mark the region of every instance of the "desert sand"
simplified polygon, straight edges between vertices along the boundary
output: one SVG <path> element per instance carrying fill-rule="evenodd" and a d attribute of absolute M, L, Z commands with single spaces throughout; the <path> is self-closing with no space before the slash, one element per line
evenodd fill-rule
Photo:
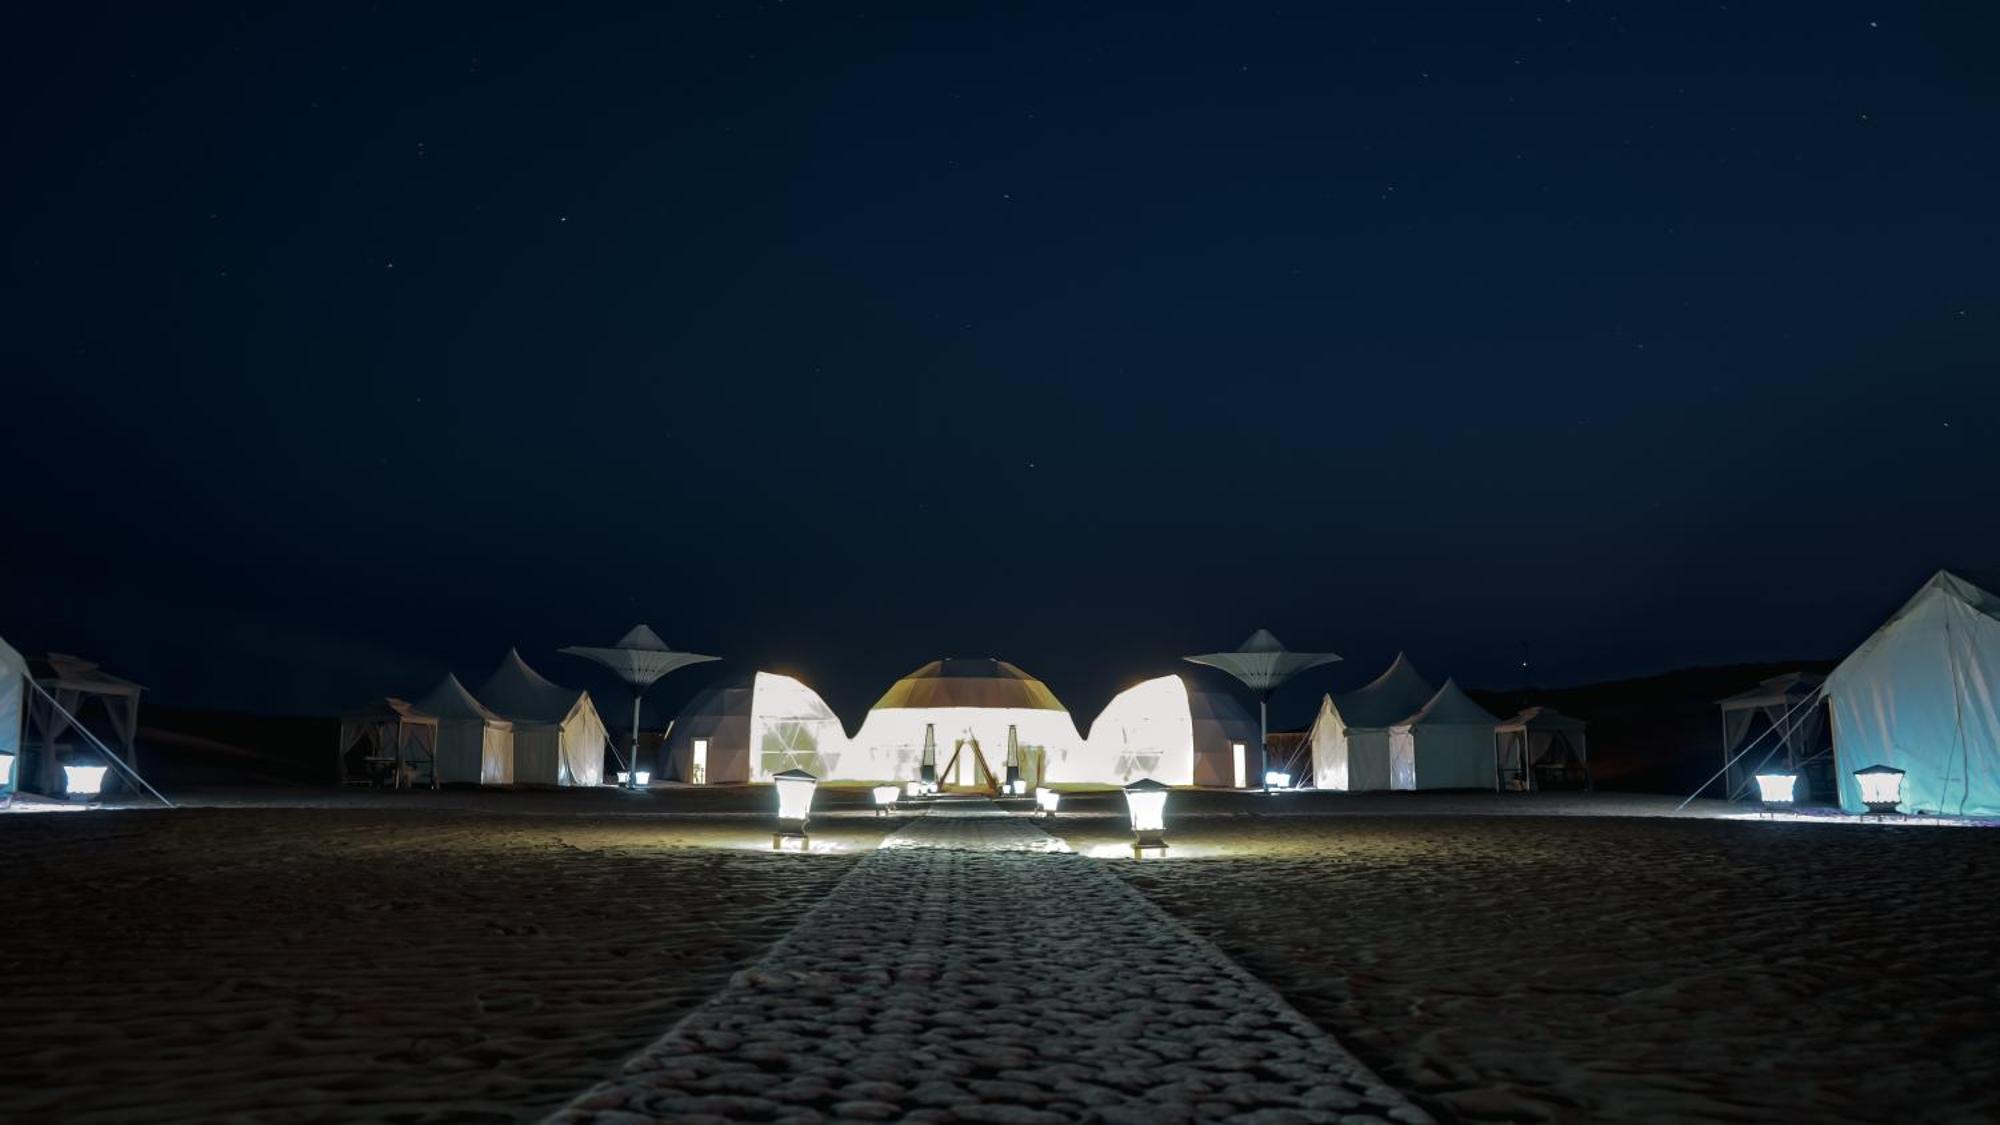
<path fill-rule="evenodd" d="M 0 1120 L 30 1122 L 505 1122 L 535 1120 L 608 1073 L 770 945 L 877 841 L 887 825 L 868 816 L 818 820 L 813 855 L 772 854 L 767 820 L 731 813 L 740 800 L 718 793 L 709 814 L 643 815 L 660 803 L 618 794 L 327 794 L 290 806 L 0 816 L 0 975 Z"/>
<path fill-rule="evenodd" d="M 1135 886 L 1250 968 L 1382 1074 L 1441 1117 L 1478 1121 L 1995 1121 L 2000 1111 L 2000 946 L 1988 905 L 2000 899 L 2000 834 L 1968 829 L 1655 817 L 1577 817 L 1591 799 L 1541 802 L 1553 815 L 1463 815 L 1466 808 L 1534 813 L 1538 804 L 1492 797 L 1268 799 L 1281 816 L 1241 815 L 1255 804 L 1196 796 L 1170 824 L 1175 851 L 1165 860 L 1106 859 Z M 1106 801 L 1083 801 L 1053 828 L 1076 848 L 1110 858 L 1130 839 Z M 1617 812 L 1671 811 L 1672 803 L 1605 797 L 1594 804 Z"/>

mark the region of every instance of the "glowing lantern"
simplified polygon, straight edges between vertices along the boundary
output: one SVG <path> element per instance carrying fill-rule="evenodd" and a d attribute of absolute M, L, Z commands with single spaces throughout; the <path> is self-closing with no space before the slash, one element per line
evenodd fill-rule
<path fill-rule="evenodd" d="M 1026 780 L 1017 777 L 1009 784 L 1008 791 L 1011 795 L 1019 797 L 1027 795 L 1028 789 Z"/>
<path fill-rule="evenodd" d="M 1795 802 L 1798 777 L 1795 773 L 1780 770 L 1760 773 L 1754 776 L 1758 787 L 1760 803 L 1767 805 L 1790 805 Z"/>
<path fill-rule="evenodd" d="M 636 771 L 636 779 L 631 773 L 624 771 L 618 771 L 615 775 L 617 784 L 621 786 L 631 785 L 635 787 L 644 787 L 649 785 L 651 776 L 650 771 Z"/>
<path fill-rule="evenodd" d="M 0 790 L 11 789 L 16 756 L 11 753 L 0 753 Z"/>
<path fill-rule="evenodd" d="M 799 769 L 788 769 L 772 776 L 778 798 L 778 828 L 774 835 L 773 846 L 780 849 L 791 847 L 803 849 L 807 844 L 806 824 L 809 817 L 818 779 L 810 773 Z"/>
<path fill-rule="evenodd" d="M 1290 789 L 1292 785 L 1292 778 L 1290 774 L 1282 771 L 1267 771 L 1264 777 L 1264 784 L 1267 789 Z"/>
<path fill-rule="evenodd" d="M 1854 771 L 1854 775 L 1860 787 L 1862 800 L 1870 812 L 1881 814 L 1895 812 L 1901 803 L 1905 771 L 1888 765 L 1879 764 Z"/>
<path fill-rule="evenodd" d="M 1036 805 L 1046 818 L 1053 818 L 1058 808 L 1060 801 L 1060 794 L 1052 789 L 1045 787 L 1038 787 L 1035 791 Z"/>
<path fill-rule="evenodd" d="M 895 785 L 875 786 L 872 790 L 873 799 L 878 815 L 888 815 L 894 812 L 898 797 L 902 793 L 902 789 Z"/>
<path fill-rule="evenodd" d="M 913 780 L 906 783 L 904 793 L 907 799 L 915 800 L 923 796 L 924 788 L 922 781 Z"/>
<path fill-rule="evenodd" d="M 1135 838 L 1133 849 L 1135 857 L 1142 856 L 1148 849 L 1163 853 L 1168 849 L 1164 837 L 1164 812 L 1170 787 L 1147 777 L 1124 788 L 1132 828 Z"/>
<path fill-rule="evenodd" d="M 65 774 L 66 792 L 70 797 L 85 798 L 95 797 L 100 794 L 105 776 L 109 767 L 100 765 L 65 765 L 63 769 Z"/>

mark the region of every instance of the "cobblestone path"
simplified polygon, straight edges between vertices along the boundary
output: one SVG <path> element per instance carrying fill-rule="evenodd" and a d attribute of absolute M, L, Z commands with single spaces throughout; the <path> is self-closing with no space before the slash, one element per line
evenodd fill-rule
<path fill-rule="evenodd" d="M 891 835 L 759 962 L 603 1083 L 549 1119 L 561 1125 L 638 1125 L 643 1122 L 838 1121 L 1057 1123 L 1076 1121 L 1157 1125 L 1197 1121 L 1259 1123 L 1429 1121 L 1278 996 L 1091 859 L 1073 854 L 1033 824 L 982 800 L 945 801 Z"/>

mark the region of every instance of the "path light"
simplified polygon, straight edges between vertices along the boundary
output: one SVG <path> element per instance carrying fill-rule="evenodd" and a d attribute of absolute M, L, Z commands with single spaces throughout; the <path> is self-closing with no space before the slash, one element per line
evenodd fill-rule
<path fill-rule="evenodd" d="M 902 791 L 900 787 L 892 784 L 873 787 L 872 794 L 878 816 L 890 815 L 896 811 L 897 800 Z"/>
<path fill-rule="evenodd" d="M 1168 848 L 1164 837 L 1164 811 L 1170 787 L 1148 777 L 1124 787 L 1134 837 L 1133 852 L 1136 859 L 1150 850 L 1163 855 Z"/>
<path fill-rule="evenodd" d="M 904 785 L 904 794 L 906 798 L 913 801 L 923 796 L 923 782 L 916 780 L 911 780 Z"/>
<path fill-rule="evenodd" d="M 1755 781 L 1759 791 L 1760 803 L 1766 806 L 1789 806 L 1795 804 L 1798 778 L 1797 774 L 1782 770 L 1774 770 L 1755 774 Z"/>
<path fill-rule="evenodd" d="M 1035 798 L 1037 806 L 1046 819 L 1053 819 L 1057 811 L 1060 801 L 1060 794 L 1055 790 L 1045 787 L 1038 787 L 1035 791 Z"/>
<path fill-rule="evenodd" d="M 93 798 L 100 794 L 105 776 L 109 767 L 100 765 L 64 765 L 66 794 L 74 798 Z"/>
<path fill-rule="evenodd" d="M 618 771 L 615 775 L 617 784 L 621 786 L 630 785 L 634 787 L 646 787 L 650 784 L 651 775 L 650 771 L 636 771 L 636 778 L 632 773 L 625 771 Z"/>
<path fill-rule="evenodd" d="M 778 801 L 778 830 L 774 833 L 773 844 L 775 849 L 805 850 L 808 844 L 806 828 L 818 779 L 811 773 L 794 768 L 773 775 Z"/>
<path fill-rule="evenodd" d="M 1017 797 L 1027 795 L 1028 791 L 1028 786 L 1026 780 L 1017 777 L 1011 783 L 1009 789 L 1010 794 Z"/>
<path fill-rule="evenodd" d="M 1860 787 L 1862 800 L 1870 812 L 1880 814 L 1895 812 L 1901 803 L 1905 771 L 1885 764 L 1879 764 L 1854 771 L 1854 775 Z"/>
<path fill-rule="evenodd" d="M 1289 773 L 1280 771 L 1267 771 L 1264 777 L 1264 782 L 1266 789 L 1292 789 L 1292 778 Z"/>

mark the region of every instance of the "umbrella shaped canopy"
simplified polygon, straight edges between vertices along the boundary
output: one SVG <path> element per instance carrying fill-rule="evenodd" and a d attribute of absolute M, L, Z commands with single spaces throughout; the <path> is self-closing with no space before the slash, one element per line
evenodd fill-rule
<path fill-rule="evenodd" d="M 1268 630 L 1258 629 L 1237 650 L 1183 657 L 1190 662 L 1216 668 L 1236 678 L 1261 696 L 1270 694 L 1295 675 L 1308 669 L 1340 660 L 1338 654 L 1294 652 L 1288 649 Z"/>
<path fill-rule="evenodd" d="M 715 661 L 720 657 L 672 650 L 649 626 L 641 624 L 634 627 L 613 647 L 572 646 L 561 649 L 563 653 L 593 660 L 609 668 L 637 689 L 643 689 L 670 672 L 693 664 Z"/>

